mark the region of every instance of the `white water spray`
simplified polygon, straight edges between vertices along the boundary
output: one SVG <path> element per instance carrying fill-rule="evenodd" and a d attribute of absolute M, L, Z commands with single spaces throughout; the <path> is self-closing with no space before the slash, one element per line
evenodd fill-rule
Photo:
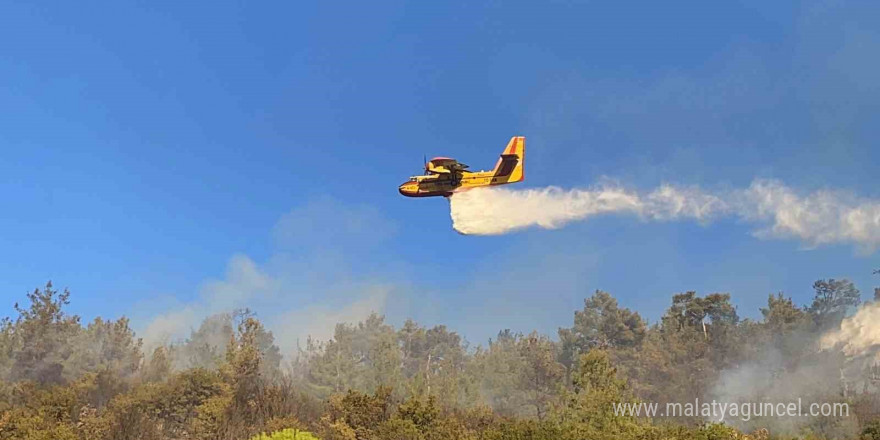
<path fill-rule="evenodd" d="M 604 184 L 584 189 L 565 190 L 557 187 L 521 190 L 501 188 L 480 188 L 456 194 L 449 198 L 453 227 L 462 234 L 498 235 L 530 227 L 550 229 L 560 228 L 571 222 L 585 220 L 596 215 L 616 213 L 634 215 L 646 221 L 665 221 L 689 219 L 705 224 L 720 216 L 733 216 L 758 225 L 755 235 L 761 238 L 796 238 L 811 247 L 825 244 L 850 243 L 869 253 L 880 247 L 880 201 L 859 198 L 841 191 L 823 190 L 803 195 L 777 181 L 756 179 L 748 188 L 716 193 L 708 192 L 698 187 L 663 185 L 649 192 L 629 190 L 615 184 Z"/>

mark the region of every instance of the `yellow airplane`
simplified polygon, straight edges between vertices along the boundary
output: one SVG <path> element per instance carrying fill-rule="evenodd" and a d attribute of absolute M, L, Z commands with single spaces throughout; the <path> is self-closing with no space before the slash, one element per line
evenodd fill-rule
<path fill-rule="evenodd" d="M 512 137 L 493 170 L 473 172 L 467 170 L 468 166 L 451 158 L 441 157 L 436 157 L 425 163 L 425 174 L 411 177 L 408 181 L 399 186 L 399 192 L 403 195 L 409 197 L 425 197 L 440 196 L 449 197 L 454 193 L 477 187 L 500 185 L 522 181 L 524 177 L 524 171 L 525 137 L 521 136 Z"/>

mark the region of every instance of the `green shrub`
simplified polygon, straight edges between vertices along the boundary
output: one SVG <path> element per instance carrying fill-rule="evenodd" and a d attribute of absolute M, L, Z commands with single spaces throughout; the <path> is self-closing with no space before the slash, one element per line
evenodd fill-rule
<path fill-rule="evenodd" d="M 860 438 L 863 440 L 880 440 L 880 420 L 875 420 L 865 425 L 862 430 Z"/>
<path fill-rule="evenodd" d="M 320 440 L 310 432 L 291 429 L 283 429 L 285 430 L 278 431 L 268 434 L 262 433 L 250 439 L 252 440 Z"/>

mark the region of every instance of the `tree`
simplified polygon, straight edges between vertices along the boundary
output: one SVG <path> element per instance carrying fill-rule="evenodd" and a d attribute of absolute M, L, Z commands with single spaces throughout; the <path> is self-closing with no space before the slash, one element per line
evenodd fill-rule
<path fill-rule="evenodd" d="M 106 321 L 97 316 L 84 330 L 78 332 L 77 337 L 70 342 L 74 346 L 71 356 L 64 362 L 64 372 L 66 380 L 72 380 L 87 372 L 106 370 L 111 371 L 121 379 L 129 378 L 137 372 L 143 359 L 142 348 L 142 341 L 135 337 L 134 331 L 130 328 L 128 319 L 123 317 L 116 321 Z"/>
<path fill-rule="evenodd" d="M 626 386 L 626 381 L 619 378 L 608 354 L 605 350 L 595 349 L 579 357 L 572 379 L 573 390 L 566 392 L 564 404 L 556 408 L 551 415 L 551 419 L 562 427 L 563 439 L 598 439 L 643 438 L 648 427 L 631 416 L 614 413 L 615 405 L 632 404 L 637 402 Z"/>
<path fill-rule="evenodd" d="M 13 322 L 9 317 L 4 317 L 0 322 L 0 381 L 5 380 L 11 377 L 11 371 L 13 362 L 17 339 L 15 331 L 15 327 Z"/>
<path fill-rule="evenodd" d="M 397 332 L 397 337 L 401 350 L 402 373 L 407 377 L 413 377 L 420 371 L 422 363 L 426 357 L 427 349 L 427 336 L 425 328 L 419 325 L 411 319 L 407 319 L 404 324 Z"/>
<path fill-rule="evenodd" d="M 565 375 L 564 367 L 558 362 L 555 344 L 546 337 L 533 332 L 529 336 L 519 339 L 517 346 L 522 362 L 522 368 L 519 374 L 519 388 L 525 391 L 527 404 L 534 409 L 534 415 L 540 420 L 544 418 L 549 407 L 561 390 L 560 384 Z"/>
<path fill-rule="evenodd" d="M 795 368 L 809 352 L 804 349 L 804 335 L 813 323 L 809 314 L 803 309 L 796 306 L 790 297 L 785 297 L 781 292 L 775 295 L 769 294 L 766 307 L 760 309 L 763 320 L 747 339 L 752 342 L 750 346 L 754 348 L 750 360 L 759 362 L 766 357 L 768 348 L 780 353 L 782 361 L 778 368 Z M 781 374 L 782 370 L 772 373 Z"/>
<path fill-rule="evenodd" d="M 444 325 L 438 325 L 426 330 L 426 340 L 425 351 L 422 355 L 423 362 L 420 370 L 424 373 L 417 374 L 414 381 L 416 394 L 420 397 L 436 396 L 440 403 L 449 406 L 459 405 L 473 398 L 471 394 L 474 388 L 468 370 L 471 360 L 467 354 L 465 346 L 460 335 L 450 330 Z"/>
<path fill-rule="evenodd" d="M 673 296 L 673 303 L 662 319 L 665 326 L 673 325 L 679 328 L 688 327 L 702 331 L 708 339 L 710 326 L 718 327 L 734 325 L 740 321 L 735 308 L 730 302 L 730 295 L 717 293 L 708 295 L 702 298 L 697 296 L 695 292 L 691 291 Z"/>
<path fill-rule="evenodd" d="M 835 326 L 843 319 L 850 308 L 858 306 L 860 302 L 860 293 L 851 281 L 844 279 L 839 280 L 829 279 L 827 280 L 817 280 L 813 285 L 815 295 L 812 303 L 807 310 L 813 318 L 815 323 L 820 329 L 824 329 Z"/>
<path fill-rule="evenodd" d="M 172 345 L 169 350 L 172 363 L 176 369 L 200 368 L 215 369 L 221 366 L 226 359 L 226 352 L 229 340 L 233 338 L 237 327 L 247 319 L 257 317 L 254 313 L 247 309 L 241 309 L 228 313 L 221 313 L 206 317 L 182 344 Z M 254 335 L 257 346 L 261 354 L 263 373 L 270 376 L 278 374 L 281 360 L 280 350 L 274 343 L 274 335 L 260 324 L 258 334 Z"/>
<path fill-rule="evenodd" d="M 312 339 L 307 340 L 307 346 L 306 350 L 308 354 L 307 369 L 307 382 L 314 389 L 318 396 L 325 398 L 334 393 L 342 392 L 347 389 L 354 389 L 360 363 L 360 359 L 355 357 L 354 338 L 355 328 L 349 324 L 339 323 L 335 327 L 334 336 L 329 341 L 323 342 Z"/>
<path fill-rule="evenodd" d="M 358 352 L 365 364 L 367 374 L 360 378 L 361 386 L 367 390 L 375 390 L 382 385 L 393 389 L 399 385 L 401 378 L 401 353 L 396 334 L 393 327 L 384 322 L 384 317 L 374 313 L 369 316 L 365 321 L 358 324 L 357 341 Z"/>
<path fill-rule="evenodd" d="M 50 280 L 43 290 L 36 289 L 28 295 L 30 306 L 22 309 L 17 303 L 14 307 L 19 315 L 10 330 L 14 336 L 12 341 L 11 356 L 12 363 L 8 379 L 12 381 L 31 380 L 43 383 L 64 383 L 64 363 L 70 358 L 76 345 L 72 343 L 82 330 L 78 316 L 69 316 L 62 310 L 69 302 L 70 293 L 66 289 L 60 294 L 54 289 Z"/>
<path fill-rule="evenodd" d="M 776 295 L 769 295 L 766 309 L 761 307 L 760 311 L 763 317 L 765 326 L 774 334 L 785 334 L 793 331 L 801 327 L 807 318 L 807 314 L 800 308 L 795 305 L 790 297 L 784 297 L 781 292 Z"/>
<path fill-rule="evenodd" d="M 580 353 L 584 353 L 592 348 L 621 348 L 636 347 L 641 343 L 646 331 L 646 326 L 640 315 L 626 308 L 619 308 L 616 299 L 607 292 L 597 290 L 592 297 L 585 299 L 583 310 L 575 311 L 574 324 L 572 328 L 559 328 L 559 335 L 562 346 L 562 360 L 567 365 L 572 365 Z"/>
<path fill-rule="evenodd" d="M 253 317 L 247 317 L 239 324 L 237 334 L 231 338 L 226 351 L 226 357 L 225 372 L 229 377 L 235 391 L 235 399 L 242 407 L 246 407 L 255 397 L 259 389 L 262 357 L 257 336 L 264 331 L 261 323 Z"/>
<path fill-rule="evenodd" d="M 692 291 L 673 295 L 672 304 L 663 316 L 660 323 L 649 329 L 640 347 L 627 350 L 609 350 L 609 355 L 618 362 L 640 397 L 660 403 L 689 400 L 706 393 L 720 371 L 733 365 L 740 356 L 743 348 L 740 321 L 729 295 L 716 293 L 701 298 Z"/>
<path fill-rule="evenodd" d="M 223 363 L 228 342 L 235 332 L 232 315 L 227 313 L 210 315 L 201 321 L 198 328 L 191 331 L 190 335 L 182 344 L 172 346 L 173 360 L 174 365 L 180 369 L 195 368 L 216 369 Z"/>
<path fill-rule="evenodd" d="M 171 360 L 168 354 L 168 349 L 164 346 L 160 346 L 155 348 L 149 360 L 146 364 L 143 371 L 144 380 L 147 382 L 158 382 L 167 378 L 170 374 L 172 370 Z"/>
<path fill-rule="evenodd" d="M 375 390 L 381 385 L 398 386 L 401 379 L 401 366 L 403 354 L 399 345 L 399 336 L 392 327 L 384 322 L 384 317 L 372 313 L 366 320 L 354 325 L 339 323 L 336 327 L 333 338 L 325 342 L 307 341 L 307 379 L 310 385 L 325 397 L 332 393 L 344 392 L 347 388 L 366 392 Z"/>
<path fill-rule="evenodd" d="M 504 416 L 514 416 L 523 414 L 526 400 L 525 391 L 519 387 L 519 374 L 524 368 L 524 361 L 518 348 L 519 341 L 523 335 L 519 333 L 514 333 L 507 329 L 499 332 L 495 340 L 490 339 L 487 348 L 478 348 L 475 354 L 473 363 L 482 396 L 495 411 Z"/>

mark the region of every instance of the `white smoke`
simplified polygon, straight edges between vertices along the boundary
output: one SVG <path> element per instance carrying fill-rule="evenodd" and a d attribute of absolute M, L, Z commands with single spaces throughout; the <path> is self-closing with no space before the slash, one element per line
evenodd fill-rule
<path fill-rule="evenodd" d="M 388 262 L 377 258 L 373 250 L 393 234 L 394 224 L 373 207 L 366 205 L 349 205 L 330 198 L 313 199 L 282 216 L 273 229 L 274 245 L 272 254 L 263 261 L 258 262 L 243 253 L 232 256 L 222 277 L 206 280 L 195 295 L 185 301 L 161 301 L 157 298 L 150 298 L 134 308 L 144 310 L 135 322 L 148 350 L 160 345 L 183 340 L 207 318 L 245 308 L 253 312 L 273 333 L 275 342 L 286 356 L 294 356 L 307 338 L 325 340 L 331 337 L 337 323 L 350 323 L 364 320 L 372 313 L 384 314 L 389 297 L 395 296 L 395 288 L 401 281 L 390 275 L 377 276 L 366 260 Z"/>
<path fill-rule="evenodd" d="M 141 333 L 145 344 L 148 350 L 157 346 L 182 337 L 207 317 L 245 307 L 256 298 L 267 296 L 281 288 L 279 279 L 274 278 L 247 256 L 238 254 L 232 257 L 228 263 L 225 279 L 208 281 L 201 288 L 197 299 L 185 304 L 175 303 L 165 311 L 153 317 Z"/>
<path fill-rule="evenodd" d="M 453 195 L 450 199 L 451 214 L 454 229 L 463 234 L 496 235 L 534 226 L 549 229 L 559 228 L 571 222 L 584 220 L 596 215 L 614 213 L 635 215 L 645 220 L 665 221 L 683 219 L 691 219 L 704 223 L 721 216 L 734 216 L 747 221 L 764 224 L 754 234 L 761 238 L 797 238 L 809 246 L 837 243 L 851 243 L 866 251 L 872 251 L 880 247 L 880 201 L 861 199 L 841 191 L 821 190 L 804 196 L 775 180 L 756 180 L 746 189 L 712 193 L 697 187 L 663 185 L 649 192 L 638 192 L 609 182 L 589 188 L 565 190 L 557 187 L 521 190 L 498 188 L 479 188 Z"/>
<path fill-rule="evenodd" d="M 806 402 L 832 402 L 849 397 L 851 390 L 867 389 L 871 382 L 865 375 L 880 359 L 880 303 L 868 303 L 859 308 L 855 314 L 842 320 L 839 327 L 819 335 L 804 327 L 791 333 L 776 334 L 761 347 L 751 361 L 739 364 L 722 371 L 707 398 L 723 402 L 791 402 L 801 399 Z M 806 428 L 824 433 L 825 438 L 853 438 L 858 428 L 854 418 L 845 417 L 823 420 L 813 417 L 778 417 L 757 417 L 749 422 L 734 418 L 724 421 L 744 430 L 762 427 L 770 429 L 772 433 L 795 436 Z"/>
<path fill-rule="evenodd" d="M 863 305 L 854 315 L 843 320 L 839 329 L 825 334 L 820 340 L 820 344 L 823 349 L 828 349 L 840 347 L 848 357 L 857 357 L 871 355 L 877 356 L 880 348 L 880 302 Z"/>
<path fill-rule="evenodd" d="M 341 323 L 355 323 L 364 321 L 373 313 L 383 313 L 386 308 L 386 303 L 393 288 L 393 286 L 364 286 L 364 291 L 353 302 L 336 307 L 321 305 L 310 305 L 301 309 L 293 309 L 275 316 L 267 323 L 270 328 L 274 329 L 277 336 L 276 341 L 282 353 L 288 355 L 295 354 L 299 348 L 304 347 L 308 338 L 318 341 L 328 341 L 333 337 L 336 326 Z"/>

